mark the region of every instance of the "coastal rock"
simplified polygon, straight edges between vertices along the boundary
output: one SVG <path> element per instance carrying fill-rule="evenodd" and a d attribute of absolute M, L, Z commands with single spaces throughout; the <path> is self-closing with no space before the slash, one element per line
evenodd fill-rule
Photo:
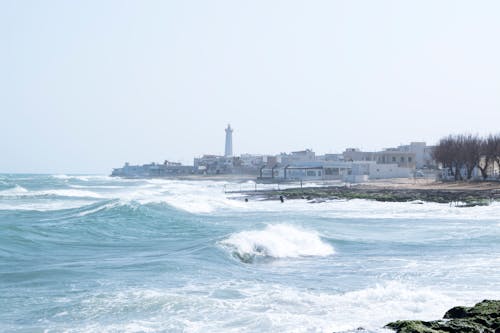
<path fill-rule="evenodd" d="M 389 323 L 384 327 L 392 329 L 399 333 L 500 333 L 500 301 L 496 300 L 485 300 L 472 307 L 457 306 L 447 311 L 444 316 L 444 320 L 429 321 L 409 320 L 398 321 Z"/>
<path fill-rule="evenodd" d="M 451 190 L 429 189 L 391 188 L 374 188 L 358 186 L 356 187 L 350 187 L 328 186 L 330 187 L 306 188 L 292 188 L 281 190 L 265 190 L 258 193 L 271 199 L 275 199 L 282 196 L 288 199 L 303 199 L 307 200 L 336 198 L 343 199 L 365 199 L 386 202 L 403 202 L 422 203 L 426 202 L 449 203 L 459 207 L 465 207 L 484 206 L 489 205 L 492 200 L 498 199 L 492 190 L 460 189 Z"/>

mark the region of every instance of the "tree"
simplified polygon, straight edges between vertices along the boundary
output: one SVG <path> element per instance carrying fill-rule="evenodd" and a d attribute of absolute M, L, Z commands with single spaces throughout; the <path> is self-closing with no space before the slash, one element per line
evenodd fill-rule
<path fill-rule="evenodd" d="M 470 134 L 466 135 L 461 135 L 460 140 L 462 145 L 462 149 L 461 154 L 463 161 L 463 166 L 465 167 L 467 174 L 467 178 L 469 181 L 472 177 L 472 173 L 475 167 L 479 164 L 481 157 L 481 145 L 482 139 L 480 139 L 478 135 L 473 135 Z"/>
<path fill-rule="evenodd" d="M 436 146 L 432 153 L 432 158 L 441 164 L 443 168 L 448 168 L 454 176 L 456 180 L 461 179 L 461 175 L 459 171 L 460 165 L 461 163 L 459 159 L 460 144 L 455 136 L 450 135 L 447 137 L 442 138 Z"/>
<path fill-rule="evenodd" d="M 471 180 L 473 171 L 476 167 L 481 171 L 481 175 L 484 181 L 488 178 L 490 169 L 496 166 L 500 169 L 500 134 L 493 135 L 491 134 L 486 138 L 482 138 L 477 135 L 467 134 L 461 134 L 457 135 L 450 135 L 441 139 L 433 152 L 433 157 L 437 162 L 441 163 L 443 168 L 449 168 L 454 176 L 455 180 L 463 180 L 463 172 L 464 170 L 466 179 Z"/>
<path fill-rule="evenodd" d="M 494 167 L 495 161 L 496 163 L 498 168 L 500 169 L 500 134 L 490 135 L 489 139 L 491 140 L 491 147 L 490 156 Z"/>

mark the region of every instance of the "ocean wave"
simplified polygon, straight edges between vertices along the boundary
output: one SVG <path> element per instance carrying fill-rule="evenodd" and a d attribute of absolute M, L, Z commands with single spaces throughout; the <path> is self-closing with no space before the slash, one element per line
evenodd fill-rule
<path fill-rule="evenodd" d="M 332 246 L 322 241 L 317 232 L 304 230 L 285 224 L 277 224 L 275 225 L 268 225 L 264 230 L 247 231 L 243 231 L 232 235 L 226 239 L 220 241 L 220 245 L 227 249 L 236 257 L 244 262 L 251 262 L 257 257 L 286 258 L 294 258 L 312 256 L 328 256 L 334 254 L 334 250 Z"/>
<path fill-rule="evenodd" d="M 33 195 L 38 196 L 50 196 L 71 197 L 95 198 L 103 198 L 103 196 L 95 192 L 86 190 L 64 189 L 56 189 L 58 190 L 53 190 L 37 191 L 33 192 Z"/>
<path fill-rule="evenodd" d="M 62 174 L 58 174 L 56 175 L 51 175 L 51 177 L 55 179 L 66 180 L 78 180 L 87 182 L 89 181 L 98 180 L 96 181 L 103 180 L 109 180 L 113 179 L 112 177 L 103 175 L 72 175 Z"/>
<path fill-rule="evenodd" d="M 52 175 L 53 178 L 58 179 L 64 179 L 62 180 L 70 179 L 71 177 L 65 174 L 58 174 L 56 175 Z"/>
<path fill-rule="evenodd" d="M 213 194 L 214 195 L 204 194 L 195 194 L 173 195 L 165 195 L 161 197 L 151 198 L 148 200 L 142 200 L 145 202 L 164 202 L 178 209 L 194 214 L 206 214 L 229 209 L 238 210 L 246 208 L 244 202 L 235 200 L 228 199 L 221 195 Z"/>
<path fill-rule="evenodd" d="M 0 191 L 0 196 L 13 196 L 22 195 L 28 193 L 29 191 L 25 188 L 21 186 L 17 185 L 14 186 L 14 187 Z"/>
<path fill-rule="evenodd" d="M 56 211 L 60 211 L 73 209 L 77 209 L 95 203 L 95 201 L 79 200 L 74 200 L 70 201 L 66 200 L 55 200 L 51 199 L 50 201 L 43 200 L 35 202 L 23 203 L 16 202 L 14 203 L 8 203 L 0 202 L 0 211 L 35 211 L 39 212 Z"/>
<path fill-rule="evenodd" d="M 50 196 L 59 197 L 82 198 L 98 198 L 96 199 L 104 198 L 101 194 L 91 191 L 87 190 L 65 189 L 36 190 L 32 191 L 28 190 L 22 186 L 16 185 L 15 187 L 7 190 L 0 191 L 0 197 L 39 197 Z"/>
<path fill-rule="evenodd" d="M 54 311 L 54 319 L 45 321 L 47 328 L 58 330 L 58 315 L 72 318 L 73 328 L 70 332 L 155 332 L 159 331 L 178 332 L 240 332 L 244 326 L 246 332 L 328 332 L 351 331 L 361 326 L 370 331 L 380 331 L 386 323 L 400 319 L 412 319 L 431 320 L 439 317 L 448 309 L 455 305 L 463 303 L 441 291 L 425 287 L 419 287 L 398 281 L 387 281 L 361 289 L 340 293 L 297 288 L 279 284 L 269 284 L 250 281 L 228 281 L 196 285 L 189 285 L 176 289 L 164 289 L 132 288 L 125 290 L 103 290 L 94 292 L 86 297 L 74 308 L 61 311 Z M 120 315 L 124 308 L 135 313 L 143 313 L 140 318 L 128 318 L 124 320 Z M 471 303 L 477 295 L 464 295 L 465 301 Z M 94 318 L 92 322 L 85 321 L 84 318 Z"/>

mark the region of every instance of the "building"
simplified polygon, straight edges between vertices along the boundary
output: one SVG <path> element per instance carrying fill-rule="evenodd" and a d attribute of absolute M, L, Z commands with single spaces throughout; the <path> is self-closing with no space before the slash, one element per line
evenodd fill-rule
<path fill-rule="evenodd" d="M 421 169 L 424 168 L 435 168 L 436 164 L 432 157 L 432 153 L 434 148 L 433 146 L 427 146 L 425 142 L 413 142 L 408 145 L 401 145 L 395 148 L 388 148 L 381 151 L 373 152 L 365 152 L 355 148 L 348 148 L 342 154 L 345 161 L 373 161 L 380 164 L 396 164 L 400 167 Z"/>
<path fill-rule="evenodd" d="M 416 154 L 412 152 L 401 151 L 397 149 L 393 148 L 389 148 L 379 152 L 375 152 L 376 162 L 379 164 L 396 164 L 400 167 L 415 169 L 416 165 Z"/>
<path fill-rule="evenodd" d="M 330 154 L 318 155 L 316 156 L 316 160 L 319 161 L 329 162 L 336 161 L 343 161 L 344 159 L 343 155 L 341 154 L 336 154 L 328 153 Z"/>
<path fill-rule="evenodd" d="M 428 168 L 434 168 L 437 166 L 436 163 L 432 157 L 433 149 L 434 151 L 434 146 L 427 146 L 425 142 L 412 142 L 408 145 L 402 145 L 396 148 L 398 151 L 414 153 L 415 155 L 415 164 L 417 169 Z"/>
<path fill-rule="evenodd" d="M 201 157 L 195 158 L 193 163 L 194 167 L 194 172 L 198 174 L 214 175 L 221 174 L 230 174 L 235 172 L 241 165 L 241 161 L 239 157 L 234 157 L 233 155 L 232 136 L 233 130 L 229 124 L 225 130 L 225 149 L 224 156 L 217 155 L 211 154 L 206 154 Z"/>
<path fill-rule="evenodd" d="M 234 159 L 233 157 L 229 157 L 216 155 L 203 155 L 202 157 L 194 159 L 194 172 L 198 174 L 214 175 L 217 174 L 228 174 L 233 173 Z"/>
<path fill-rule="evenodd" d="M 192 166 L 185 166 L 180 163 L 172 162 L 166 160 L 163 164 L 153 162 L 149 164 L 139 165 L 130 165 L 127 161 L 122 168 L 117 168 L 113 169 L 111 176 L 113 177 L 136 178 L 169 177 L 174 177 L 193 174 L 194 170 Z"/>
<path fill-rule="evenodd" d="M 272 167 L 263 167 L 258 178 L 259 181 L 268 182 L 305 181 L 314 181 L 323 180 L 321 181 L 336 180 L 354 182 L 366 181 L 372 179 L 409 178 L 413 173 L 413 169 L 408 167 L 402 167 L 395 164 L 380 164 L 373 161 L 338 161 L 326 162 L 318 161 L 316 162 L 306 162 L 293 165 L 276 165 Z"/>
<path fill-rule="evenodd" d="M 409 152 L 400 151 L 396 149 L 392 148 L 377 152 L 363 152 L 356 148 L 347 148 L 343 153 L 344 160 L 353 162 L 358 161 L 375 162 L 379 164 L 396 164 L 401 167 L 415 168 L 415 153 Z"/>
<path fill-rule="evenodd" d="M 316 159 L 315 152 L 310 149 L 304 149 L 306 150 L 292 152 L 289 154 L 285 153 L 281 153 L 278 157 L 278 161 L 282 164 L 285 165 L 290 164 L 294 164 L 306 162 L 312 162 L 316 161 Z"/>

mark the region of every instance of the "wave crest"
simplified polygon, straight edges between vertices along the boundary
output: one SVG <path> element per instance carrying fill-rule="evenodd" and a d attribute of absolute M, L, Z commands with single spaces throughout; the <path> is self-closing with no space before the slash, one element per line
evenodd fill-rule
<path fill-rule="evenodd" d="M 264 230 L 245 231 L 233 234 L 228 238 L 221 241 L 220 244 L 225 248 L 231 251 L 234 256 L 244 262 L 250 263 L 257 257 L 286 258 L 294 258 L 310 256 L 326 256 L 331 255 L 335 252 L 332 246 L 322 241 L 318 233 L 304 230 L 285 224 L 278 224 L 276 225 L 268 225 Z"/>
<path fill-rule="evenodd" d="M 49 196 L 58 197 L 81 198 L 93 198 L 100 199 L 105 197 L 95 192 L 87 190 L 63 189 L 55 189 L 32 191 L 28 190 L 22 186 L 16 185 L 15 187 L 6 190 L 0 191 L 0 197 L 51 197 Z"/>
<path fill-rule="evenodd" d="M 25 188 L 16 184 L 15 186 L 4 190 L 0 191 L 0 196 L 12 196 L 23 195 L 29 192 L 26 188 Z"/>

